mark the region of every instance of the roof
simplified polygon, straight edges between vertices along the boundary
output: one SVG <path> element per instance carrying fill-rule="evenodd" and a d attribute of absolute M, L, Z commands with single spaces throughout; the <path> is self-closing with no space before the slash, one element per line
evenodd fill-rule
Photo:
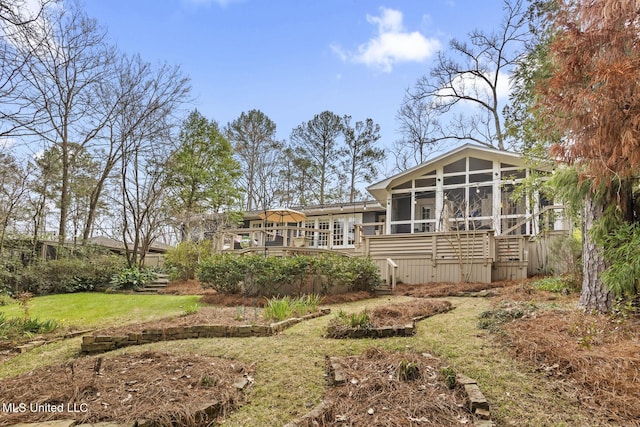
<path fill-rule="evenodd" d="M 386 200 L 388 189 L 409 179 L 423 175 L 427 171 L 434 168 L 436 164 L 442 163 L 449 158 L 470 156 L 475 155 L 489 155 L 493 157 L 499 156 L 513 163 L 524 166 L 524 159 L 520 154 L 488 147 L 468 143 L 435 157 L 414 167 L 395 175 L 373 184 L 366 188 L 376 199 L 382 203 Z"/>
<path fill-rule="evenodd" d="M 88 239 L 88 243 L 103 247 L 112 250 L 123 251 L 125 250 L 125 246 L 123 242 L 104 236 L 95 236 Z M 154 242 L 149 248 L 149 252 L 157 252 L 164 253 L 171 247 L 161 242 Z"/>

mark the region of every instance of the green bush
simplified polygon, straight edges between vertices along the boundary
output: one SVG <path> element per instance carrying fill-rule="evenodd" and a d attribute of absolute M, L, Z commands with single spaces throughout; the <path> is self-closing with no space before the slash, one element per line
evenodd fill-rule
<path fill-rule="evenodd" d="M 630 298 L 636 296 L 640 290 L 640 250 L 640 228 L 639 224 L 622 223 L 618 228 L 604 238 L 604 255 L 610 265 L 603 273 L 601 277 L 603 282 L 613 293 L 617 298 Z"/>
<path fill-rule="evenodd" d="M 23 291 L 39 295 L 103 290 L 107 288 L 111 278 L 123 265 L 122 259 L 116 256 L 98 255 L 88 259 L 76 258 L 65 258 L 43 261 L 33 264 L 16 271 L 12 276 L 12 293 Z"/>
<path fill-rule="evenodd" d="M 219 292 L 233 294 L 239 293 L 241 289 L 240 285 L 245 275 L 245 269 L 242 257 L 232 254 L 219 254 L 206 259 L 201 262 L 197 269 L 197 276 L 199 280 L 205 288 L 212 288 Z"/>
<path fill-rule="evenodd" d="M 201 262 L 197 270 L 197 275 L 203 286 L 214 288 L 219 292 L 230 293 L 238 293 L 243 290 L 247 295 L 270 296 L 281 294 L 283 290 L 300 294 L 308 279 L 321 282 L 323 294 L 335 286 L 343 286 L 350 290 L 370 290 L 380 285 L 382 280 L 375 264 L 368 258 L 329 255 L 286 257 L 266 257 L 259 255 L 247 255 L 223 254 L 216 255 Z"/>
<path fill-rule="evenodd" d="M 153 282 L 157 276 L 155 272 L 149 269 L 139 269 L 134 267 L 130 268 L 124 269 L 112 276 L 111 280 L 112 290 L 134 290 L 142 288 L 147 284 Z"/>
<path fill-rule="evenodd" d="M 165 261 L 164 265 L 170 272 L 170 280 L 189 280 L 195 278 L 199 262 L 204 259 L 210 256 L 210 251 L 211 241 L 205 241 L 197 243 L 192 241 L 186 241 L 180 243 L 174 248 L 168 250 L 164 257 Z"/>

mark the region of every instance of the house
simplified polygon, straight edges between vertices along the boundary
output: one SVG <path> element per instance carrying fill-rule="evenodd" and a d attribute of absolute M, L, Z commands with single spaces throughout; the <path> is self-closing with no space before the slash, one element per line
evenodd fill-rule
<path fill-rule="evenodd" d="M 311 251 L 332 250 L 351 255 L 371 256 L 386 276 L 409 283 L 468 280 L 482 282 L 510 278 L 521 278 L 540 269 L 547 260 L 540 237 L 556 233 L 566 233 L 571 227 L 562 214 L 564 208 L 554 205 L 536 190 L 528 195 L 518 187 L 526 178 L 544 180 L 551 172 L 551 168 L 542 166 L 532 169 L 520 155 L 490 148 L 466 144 L 403 172 L 370 185 L 367 189 L 374 199 L 356 203 L 298 207 L 307 217 L 301 222 L 285 224 L 265 223 L 258 211 L 245 214 L 244 229 L 229 231 L 229 236 L 235 236 L 235 244 L 228 243 L 225 247 L 248 251 L 268 248 L 272 240 L 281 235 L 278 245 L 284 249 Z"/>

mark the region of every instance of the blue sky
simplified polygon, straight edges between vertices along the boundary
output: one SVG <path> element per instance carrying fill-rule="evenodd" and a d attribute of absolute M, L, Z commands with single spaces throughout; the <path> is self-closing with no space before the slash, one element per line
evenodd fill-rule
<path fill-rule="evenodd" d="M 144 60 L 179 65 L 192 80 L 194 108 L 223 126 L 249 109 L 260 109 L 276 123 L 278 139 L 288 139 L 293 128 L 326 109 L 340 115 L 349 114 L 356 121 L 371 118 L 381 126 L 381 144 L 389 146 L 400 137 L 395 117 L 406 89 L 429 70 L 438 49 L 445 49 L 451 37 L 462 38 L 474 28 L 490 30 L 499 24 L 502 14 L 502 0 L 441 0 L 403 1 L 327 0 L 317 1 L 295 0 L 83 0 L 87 13 L 108 28 L 109 37 L 125 53 L 139 53 Z"/>

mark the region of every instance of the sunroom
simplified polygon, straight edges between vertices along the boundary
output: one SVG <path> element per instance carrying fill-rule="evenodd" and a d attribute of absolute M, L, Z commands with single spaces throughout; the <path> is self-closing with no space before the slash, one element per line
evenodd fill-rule
<path fill-rule="evenodd" d="M 543 207 L 552 204 L 535 190 L 529 197 L 517 187 L 533 173 L 519 154 L 467 144 L 406 171 L 369 186 L 368 190 L 386 210 L 385 234 L 411 234 L 431 232 L 463 230 L 494 230 L 495 235 L 508 234 L 537 234 L 541 222 L 532 220 Z M 541 168 L 534 172 L 543 179 L 550 172 Z M 544 224 L 548 229 L 561 224 Z"/>

